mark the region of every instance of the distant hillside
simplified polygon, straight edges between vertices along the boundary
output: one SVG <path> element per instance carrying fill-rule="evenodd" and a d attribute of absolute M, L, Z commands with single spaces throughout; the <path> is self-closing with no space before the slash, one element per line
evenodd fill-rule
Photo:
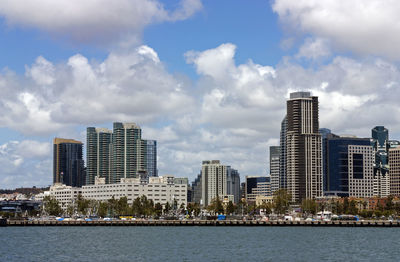
<path fill-rule="evenodd" d="M 31 188 L 25 188 L 7 189 L 0 189 L 0 194 L 6 194 L 19 193 L 27 195 L 36 194 L 43 192 L 50 189 L 48 188 L 50 187 L 40 188 L 33 187 Z"/>

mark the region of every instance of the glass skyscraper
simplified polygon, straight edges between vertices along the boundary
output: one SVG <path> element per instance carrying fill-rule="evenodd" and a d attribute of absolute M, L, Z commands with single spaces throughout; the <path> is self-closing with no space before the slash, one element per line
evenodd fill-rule
<path fill-rule="evenodd" d="M 85 184 L 85 174 L 83 156 L 83 144 L 82 142 L 70 139 L 56 138 L 55 137 L 53 145 L 53 183 L 61 183 L 67 185 L 67 186 L 80 187 Z"/>
<path fill-rule="evenodd" d="M 336 195 L 341 197 L 345 197 L 349 196 L 349 164 L 353 165 L 355 163 L 349 163 L 349 146 L 370 146 L 370 138 L 342 137 L 333 137 L 327 138 L 327 150 L 326 148 L 327 155 L 327 174 L 325 183 L 326 185 L 326 190 L 325 194 L 330 195 Z M 355 178 L 362 179 L 363 175 L 360 176 L 360 174 L 357 169 L 355 173 Z M 358 160 L 359 155 L 354 156 L 354 162 Z M 362 175 L 362 170 L 360 170 Z"/>

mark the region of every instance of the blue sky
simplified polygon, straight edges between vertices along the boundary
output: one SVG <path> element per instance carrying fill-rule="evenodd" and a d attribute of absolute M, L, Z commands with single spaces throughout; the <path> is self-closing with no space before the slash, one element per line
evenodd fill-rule
<path fill-rule="evenodd" d="M 320 98 L 320 125 L 338 134 L 352 134 L 367 138 L 373 125 L 388 126 L 391 138 L 400 140 L 400 113 L 398 105 L 399 87 L 400 31 L 397 14 L 400 6 L 396 1 L 381 2 L 377 0 L 323 1 L 306 0 L 297 2 L 288 0 L 217 1 L 185 0 L 180 1 L 128 0 L 82 2 L 62 0 L 52 3 L 42 0 L 7 0 L 0 3 L 0 91 L 0 188 L 49 185 L 52 180 L 52 139 L 56 136 L 85 141 L 86 126 L 111 127 L 113 121 L 135 122 L 143 128 L 143 137 L 159 141 L 159 175 L 168 174 L 188 177 L 192 181 L 200 169 L 202 159 L 217 159 L 239 170 L 242 176 L 268 174 L 268 147 L 278 143 L 280 123 L 285 114 L 285 101 L 291 91 L 309 90 Z"/>

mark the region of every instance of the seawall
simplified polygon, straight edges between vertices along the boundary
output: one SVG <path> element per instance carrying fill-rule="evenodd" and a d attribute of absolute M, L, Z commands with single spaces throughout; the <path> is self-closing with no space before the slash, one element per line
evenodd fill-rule
<path fill-rule="evenodd" d="M 313 227 L 400 227 L 400 222 L 396 221 L 244 221 L 228 220 L 224 221 L 202 220 L 186 220 L 188 221 L 171 220 L 157 221 L 159 220 L 147 221 L 143 220 L 129 221 L 28 221 L 8 220 L 6 225 L 2 226 L 17 226 L 21 227 L 28 226 L 259 226 L 263 227 L 268 226 L 281 226 L 288 227 L 292 226 Z"/>

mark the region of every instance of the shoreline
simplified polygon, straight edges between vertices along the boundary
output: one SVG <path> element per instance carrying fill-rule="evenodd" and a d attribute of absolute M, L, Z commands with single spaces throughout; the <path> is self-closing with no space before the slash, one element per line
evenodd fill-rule
<path fill-rule="evenodd" d="M 188 220 L 184 221 L 176 220 L 152 221 L 27 221 L 9 220 L 3 226 L 19 227 L 34 226 L 259 226 L 263 227 L 274 226 L 286 226 L 331 227 L 400 227 L 400 222 L 396 221 L 381 221 L 377 220 L 363 221 L 249 221 L 227 220 L 223 221 L 205 220 Z"/>

